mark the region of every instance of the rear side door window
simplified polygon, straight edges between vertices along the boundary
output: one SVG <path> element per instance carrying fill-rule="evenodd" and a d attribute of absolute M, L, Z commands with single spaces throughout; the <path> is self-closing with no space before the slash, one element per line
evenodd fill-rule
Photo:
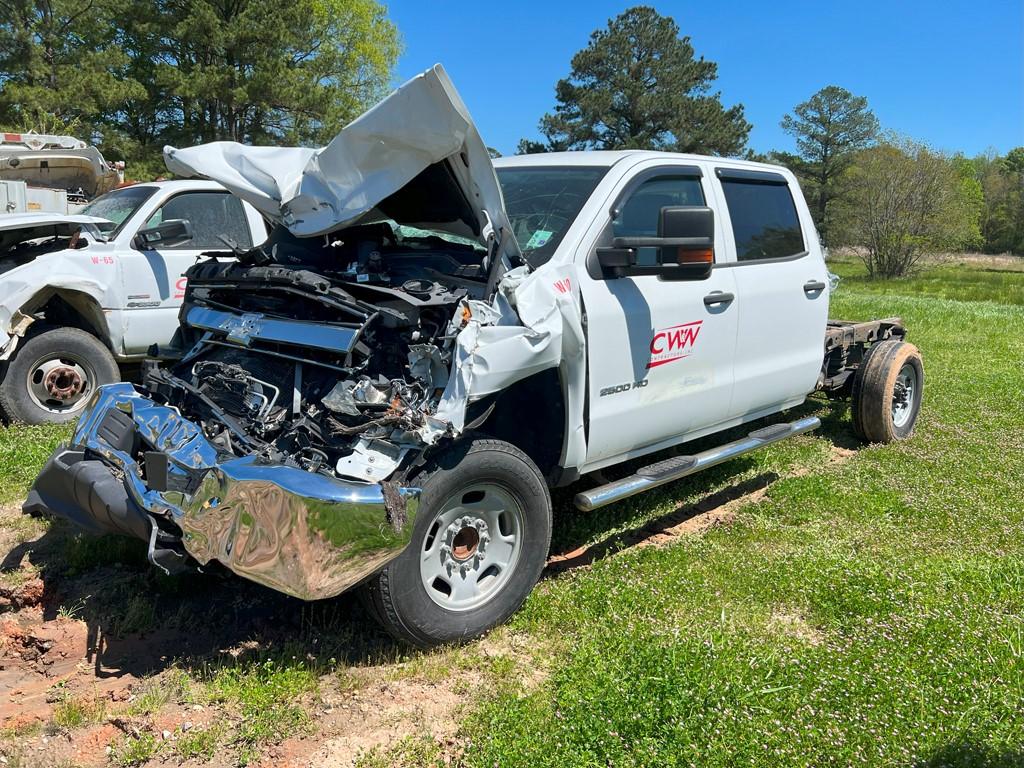
<path fill-rule="evenodd" d="M 612 223 L 614 237 L 657 237 L 661 208 L 666 207 L 691 206 L 705 206 L 705 199 L 699 176 L 667 175 L 648 179 L 640 184 L 622 205 Z M 657 249 L 652 247 L 637 249 L 637 265 L 652 266 L 657 263 Z"/>
<path fill-rule="evenodd" d="M 717 169 L 725 197 L 735 242 L 737 261 L 744 262 L 793 257 L 804 253 L 806 249 L 795 204 L 787 181 L 780 174 Z"/>
<path fill-rule="evenodd" d="M 163 249 L 190 250 L 226 250 L 227 246 L 221 236 L 244 248 L 252 247 L 252 239 L 244 208 L 240 199 L 228 193 L 212 191 L 208 192 L 188 192 L 176 195 L 166 202 L 146 223 L 147 227 L 155 226 L 165 221 L 176 219 L 185 219 L 191 223 L 194 235 L 191 240 Z"/>

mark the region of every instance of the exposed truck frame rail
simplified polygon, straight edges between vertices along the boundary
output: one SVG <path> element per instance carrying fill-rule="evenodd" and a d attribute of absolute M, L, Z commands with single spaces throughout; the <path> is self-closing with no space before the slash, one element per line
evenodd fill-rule
<path fill-rule="evenodd" d="M 869 345 L 891 339 L 902 341 L 906 335 L 906 330 L 899 316 L 870 321 L 856 322 L 829 320 L 825 332 L 824 357 L 822 369 L 817 386 L 818 390 L 840 397 L 849 396 L 854 374 L 862 361 Z"/>

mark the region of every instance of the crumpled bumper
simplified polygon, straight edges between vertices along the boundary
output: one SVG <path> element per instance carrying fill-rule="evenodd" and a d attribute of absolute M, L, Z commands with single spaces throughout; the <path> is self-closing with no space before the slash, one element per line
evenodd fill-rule
<path fill-rule="evenodd" d="M 93 531 L 121 533 L 150 540 L 150 560 L 161 565 L 181 549 L 201 564 L 217 561 L 243 577 L 305 600 L 335 596 L 373 574 L 404 550 L 411 536 L 420 490 L 391 483 L 365 484 L 344 481 L 282 465 L 259 463 L 252 457 L 221 460 L 198 426 L 182 417 L 177 409 L 155 403 L 128 383 L 101 386 L 81 417 L 70 445 L 59 447 L 37 479 L 23 508 L 28 514 L 43 511 L 62 516 Z"/>

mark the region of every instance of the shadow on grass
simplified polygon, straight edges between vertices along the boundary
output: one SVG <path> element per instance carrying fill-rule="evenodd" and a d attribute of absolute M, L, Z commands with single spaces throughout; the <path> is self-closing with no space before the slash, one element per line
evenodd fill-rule
<path fill-rule="evenodd" d="M 589 565 L 605 556 L 624 549 L 656 540 L 678 526 L 703 515 L 713 519 L 713 514 L 730 503 L 766 488 L 781 476 L 774 472 L 766 472 L 739 482 L 710 495 L 695 504 L 681 506 L 672 512 L 638 527 L 614 534 L 591 546 L 585 546 L 586 538 L 569 552 L 551 559 L 544 574 L 552 576 L 577 568 Z"/>
<path fill-rule="evenodd" d="M 145 543 L 128 538 L 82 536 L 62 521 L 53 521 L 42 538 L 18 545 L 4 556 L 0 570 L 17 570 L 27 557 L 38 570 L 44 585 L 42 608 L 44 621 L 73 616 L 87 625 L 86 658 L 96 678 L 140 677 L 157 673 L 173 665 L 200 676 L 226 664 L 280 660 L 325 672 L 340 664 L 355 665 L 395 661 L 408 653 L 380 629 L 352 594 L 310 604 L 243 580 L 220 567 L 168 578 L 147 562 Z"/>
<path fill-rule="evenodd" d="M 61 521 L 54 521 L 41 538 L 17 546 L 4 556 L 0 570 L 17 570 L 26 558 L 38 569 L 44 585 L 43 612 L 47 621 L 66 615 L 83 620 L 88 627 L 87 658 L 97 678 L 138 677 L 159 672 L 172 665 L 201 674 L 221 665 L 293 659 L 322 673 L 340 665 L 372 665 L 397 661 L 413 652 L 386 635 L 352 594 L 309 604 L 248 582 L 218 567 L 202 573 L 167 578 L 146 561 L 146 544 L 128 538 L 80 536 Z M 641 543 L 683 523 L 771 485 L 780 476 L 772 471 L 740 479 L 756 465 L 751 457 L 742 457 L 680 482 L 672 494 L 695 492 L 711 483 L 726 487 L 694 503 L 677 506 L 668 515 L 631 526 L 651 499 L 636 499 L 587 514 L 571 510 L 572 495 L 588 485 L 584 482 L 555 492 L 556 518 L 553 551 L 570 553 L 548 571 L 552 574 L 584 565 L 613 551 Z M 822 436 L 842 447 L 858 446 L 844 417 L 845 405 L 815 400 L 785 415 L 759 421 L 609 470 L 609 475 L 624 476 L 644 464 L 675 454 L 698 451 L 738 437 L 767 424 L 814 414 L 823 419 Z M 596 539 L 597 543 L 580 552 L 573 551 Z"/>
<path fill-rule="evenodd" d="M 762 472 L 752 477 L 742 477 L 757 465 L 757 459 L 750 455 L 741 456 L 643 495 L 590 512 L 577 511 L 573 505 L 573 496 L 581 490 L 630 475 L 645 465 L 674 456 L 697 453 L 743 437 L 758 428 L 817 415 L 822 425 L 814 434 L 843 451 L 853 451 L 864 446 L 855 435 L 849 420 L 848 403 L 816 397 L 788 412 L 745 424 L 738 427 L 610 468 L 565 488 L 557 489 L 552 493 L 555 512 L 551 559 L 546 574 L 552 575 L 589 564 L 606 555 L 659 537 L 668 530 L 702 515 L 712 518 L 722 507 L 764 489 L 781 477 L 777 472 Z M 698 495 L 704 487 L 725 485 L 721 489 L 694 502 L 679 505 L 663 516 L 636 524 L 631 523 L 643 514 L 641 509 L 654 498 L 666 499 L 666 493 L 676 497 Z"/>

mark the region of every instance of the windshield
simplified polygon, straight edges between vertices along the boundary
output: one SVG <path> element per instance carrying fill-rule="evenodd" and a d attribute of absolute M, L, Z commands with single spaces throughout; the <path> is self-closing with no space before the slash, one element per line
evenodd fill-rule
<path fill-rule="evenodd" d="M 521 251 L 532 266 L 537 266 L 548 261 L 583 206 L 607 171 L 607 167 L 568 166 L 498 167 L 496 171 L 502 190 L 506 210 Z"/>
<path fill-rule="evenodd" d="M 100 230 L 113 237 L 120 231 L 124 224 L 147 199 L 155 193 L 156 188 L 152 186 L 129 186 L 109 192 L 95 199 L 82 210 L 82 214 L 103 218 L 113 222 L 113 227 L 99 225 Z"/>

